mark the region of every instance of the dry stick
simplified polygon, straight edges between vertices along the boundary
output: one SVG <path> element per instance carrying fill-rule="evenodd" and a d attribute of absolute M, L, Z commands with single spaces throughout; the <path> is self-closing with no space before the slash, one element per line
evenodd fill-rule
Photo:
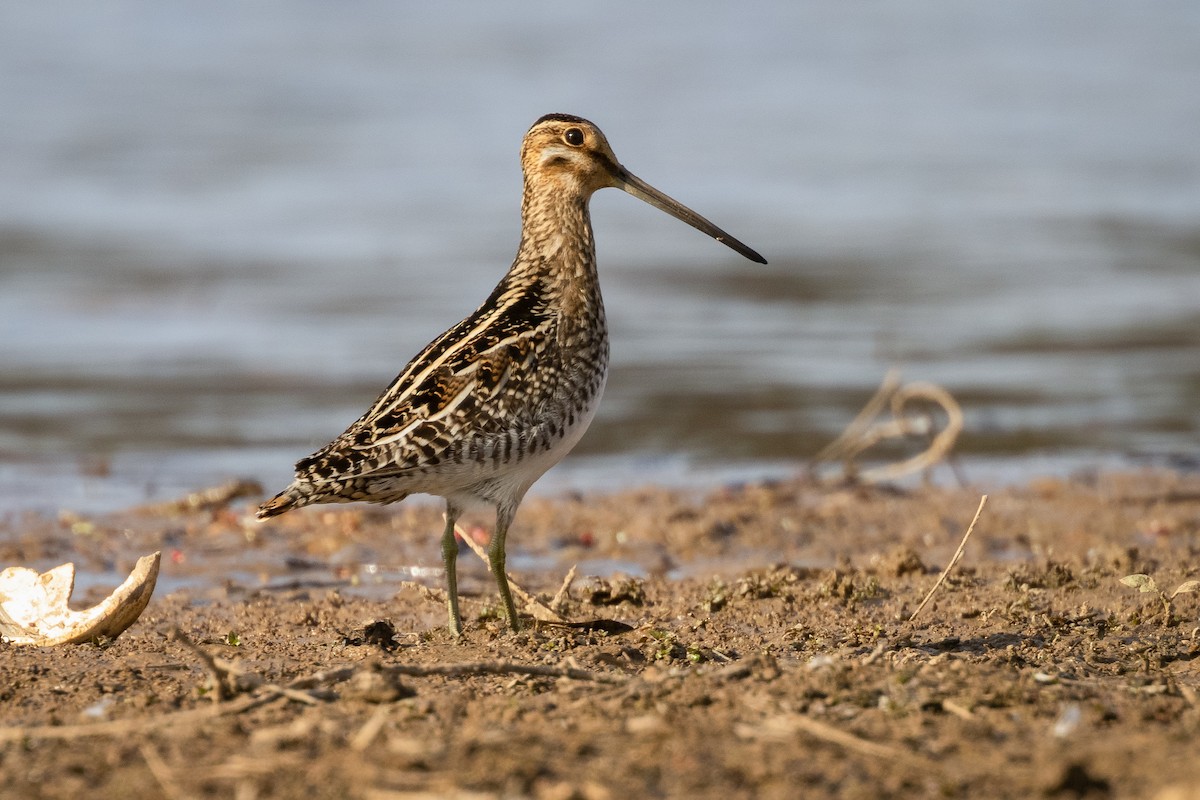
<path fill-rule="evenodd" d="M 292 690 L 299 690 L 308 689 L 323 685 L 328 685 L 342 682 L 350 678 L 360 670 L 362 666 L 347 666 L 335 669 L 324 670 L 305 676 L 298 677 L 289 682 L 285 688 Z"/>
<path fill-rule="evenodd" d="M 544 622 L 562 623 L 566 621 L 563 617 L 552 610 L 539 601 L 526 591 L 510 577 L 507 578 L 511 589 L 522 601 L 535 619 Z M 487 565 L 490 573 L 491 565 L 488 556 L 481 546 L 466 532 L 460 527 L 456 525 L 455 530 L 463 542 Z"/>
<path fill-rule="evenodd" d="M 520 674 L 544 677 L 561 677 L 601 683 L 623 683 L 629 680 L 628 676 L 590 671 L 573 667 L 560 667 L 549 665 L 526 665 L 500 661 L 430 665 L 410 664 L 389 664 L 381 667 L 381 671 L 412 677 L 481 675 L 490 674 Z M 316 685 L 339 683 L 353 676 L 362 667 L 351 666 L 315 673 L 314 675 L 297 678 L 287 684 L 288 689 L 305 689 Z"/>
<path fill-rule="evenodd" d="M 817 465 L 827 461 L 842 460 L 845 479 L 855 478 L 867 484 L 897 479 L 914 472 L 931 470 L 936 464 L 949 459 L 955 443 L 963 428 L 963 417 L 960 406 L 950 393 L 936 384 L 919 382 L 901 386 L 899 370 L 891 369 L 887 374 L 878 390 L 840 435 L 810 460 L 809 471 L 813 474 Z M 930 436 L 929 446 L 921 453 L 902 461 L 858 472 L 853 462 L 858 455 L 885 440 L 910 437 L 921 433 Z M 932 423 L 922 425 L 905 415 L 905 406 L 913 401 L 926 401 L 941 408 L 946 416 L 946 426 L 936 434 L 932 434 Z M 890 405 L 892 421 L 877 423 L 873 421 Z M 951 464 L 960 485 L 966 484 L 956 463 Z"/>
<path fill-rule="evenodd" d="M 229 688 L 226 683 L 227 671 L 218 666 L 214 657 L 194 643 L 184 634 L 180 628 L 174 627 L 170 633 L 170 638 L 180 643 L 201 661 L 213 682 L 213 691 L 212 698 L 214 702 L 218 703 L 227 698 Z"/>
<path fill-rule="evenodd" d="M 858 414 L 837 438 L 816 454 L 810 461 L 810 469 L 819 463 L 840 458 L 852 457 L 862 449 L 856 446 L 868 429 L 872 420 L 879 415 L 889 399 L 900 386 L 900 371 L 894 368 L 887 372 L 880 387 Z"/>
<path fill-rule="evenodd" d="M 624 683 L 630 679 L 625 676 L 601 673 L 570 667 L 559 667 L 547 665 L 525 665 L 498 661 L 440 665 L 389 665 L 383 669 L 399 674 L 415 677 L 435 676 L 455 676 L 497 674 L 512 674 L 545 677 L 564 677 L 578 680 L 614 684 Z"/>
<path fill-rule="evenodd" d="M 886 437 L 911 435 L 916 432 L 914 425 L 904 415 L 904 406 L 912 400 L 924 400 L 940 407 L 947 416 L 946 426 L 934 436 L 924 451 L 904 461 L 863 471 L 859 477 L 865 482 L 872 483 L 895 479 L 922 470 L 929 471 L 937 464 L 948 458 L 964 426 L 964 418 L 960 406 L 950 393 L 938 385 L 926 382 L 910 383 L 896 391 L 890 399 L 896 433 L 884 433 L 881 438 Z M 955 473 L 961 485 L 962 479 L 955 467 Z"/>
<path fill-rule="evenodd" d="M 244 712 L 279 698 L 279 694 L 269 693 L 261 695 L 247 695 L 219 705 L 213 705 L 146 718 L 134 718 L 76 725 L 45 725 L 25 727 L 21 726 L 0 728 L 0 743 L 25 740 L 71 740 L 93 736 L 119 736 L 135 734 L 170 725 L 201 721 L 214 717 Z"/>
<path fill-rule="evenodd" d="M 970 709 L 963 706 L 949 699 L 941 700 L 941 705 L 944 711 L 951 713 L 965 720 L 973 720 L 975 716 Z"/>
<path fill-rule="evenodd" d="M 214 686 L 213 695 L 214 702 L 221 702 L 241 693 L 259 689 L 262 683 L 261 678 L 242 669 L 234 663 L 212 655 L 191 641 L 179 628 L 175 626 L 170 633 L 170 637 L 181 644 L 201 660 L 209 674 Z M 288 694 L 285 690 L 274 687 L 276 694 Z"/>
<path fill-rule="evenodd" d="M 171 800 L 181 800 L 187 796 L 182 790 L 172 774 L 170 769 L 156 749 L 149 743 L 144 743 L 138 748 L 150 772 L 161 788 L 165 797 Z"/>
<path fill-rule="evenodd" d="M 381 705 L 350 739 L 348 745 L 354 752 L 361 752 L 367 749 L 383 729 L 391 712 L 389 706 Z"/>
<path fill-rule="evenodd" d="M 286 698 L 307 705 L 320 705 L 322 701 L 308 693 L 297 689 L 273 684 L 267 684 L 261 688 L 264 693 L 271 693 L 279 697 Z"/>
<path fill-rule="evenodd" d="M 573 565 L 568 571 L 560 588 L 550 603 L 550 608 L 554 610 L 561 610 L 566 600 L 569 596 L 570 588 L 577 574 L 577 565 Z"/>
<path fill-rule="evenodd" d="M 893 759 L 902 758 L 909 755 L 903 751 L 867 740 L 807 716 L 797 714 L 788 717 L 788 724 L 814 737 L 873 758 Z"/>
<path fill-rule="evenodd" d="M 981 496 L 978 508 L 959 545 L 952 558 L 943 571 L 934 585 L 917 608 L 909 618 L 907 622 L 912 623 L 928 603 L 947 576 L 961 558 L 964 552 L 966 544 L 978 520 L 988 498 L 986 494 Z"/>
<path fill-rule="evenodd" d="M 786 740 L 798 733 L 804 733 L 815 738 L 870 758 L 923 768 L 929 767 L 929 762 L 918 754 L 891 746 L 871 741 L 803 714 L 790 713 L 768 718 L 755 725 L 741 724 L 735 727 L 735 733 L 744 738 L 767 737 Z"/>

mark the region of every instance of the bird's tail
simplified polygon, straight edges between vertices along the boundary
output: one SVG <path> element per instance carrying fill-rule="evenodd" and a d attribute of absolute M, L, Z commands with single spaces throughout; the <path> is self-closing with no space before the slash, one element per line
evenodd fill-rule
<path fill-rule="evenodd" d="M 329 503 L 346 503 L 358 501 L 383 504 L 399 502 L 408 496 L 409 491 L 400 489 L 390 489 L 386 487 L 373 487 L 369 493 L 360 483 L 335 483 L 315 484 L 299 477 L 294 482 L 270 500 L 260 505 L 256 513 L 257 519 L 263 520 L 280 515 L 294 509 L 314 504 Z"/>
<path fill-rule="evenodd" d="M 259 507 L 256 514 L 257 519 L 261 520 L 280 515 L 295 508 L 307 505 L 311 502 L 311 492 L 305 492 L 293 484 Z"/>

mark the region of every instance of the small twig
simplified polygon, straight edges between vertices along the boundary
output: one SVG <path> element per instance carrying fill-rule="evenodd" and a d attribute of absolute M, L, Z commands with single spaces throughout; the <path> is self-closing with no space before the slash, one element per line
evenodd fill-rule
<path fill-rule="evenodd" d="M 768 737 L 778 739 L 787 739 L 799 732 L 871 758 L 924 767 L 927 763 L 925 759 L 913 753 L 870 741 L 803 714 L 789 713 L 767 718 L 757 725 L 741 724 L 735 727 L 735 733 L 743 738 Z"/>
<path fill-rule="evenodd" d="M 21 726 L 0 728 L 0 742 L 28 740 L 71 740 L 93 736 L 120 736 L 131 735 L 169 726 L 175 727 L 216 717 L 242 713 L 280 698 L 280 694 L 272 692 L 259 695 L 247 695 L 225 703 L 150 717 L 133 718 L 75 725 L 57 725 Z"/>
<path fill-rule="evenodd" d="M 863 665 L 868 665 L 872 664 L 884 655 L 890 648 L 890 643 L 885 639 L 881 639 L 870 653 L 862 661 Z"/>
<path fill-rule="evenodd" d="M 951 713 L 965 720 L 971 720 L 976 717 L 971 710 L 949 699 L 945 699 L 941 701 L 941 705 L 944 711 Z"/>
<path fill-rule="evenodd" d="M 889 397 L 893 395 L 900 385 L 900 371 L 894 368 L 887 372 L 879 388 L 862 409 L 841 434 L 815 455 L 810 462 L 810 469 L 820 462 L 843 458 L 850 459 L 862 449 L 856 445 L 865 435 L 873 419 L 878 416 L 886 404 Z"/>
<path fill-rule="evenodd" d="M 950 460 L 953 448 L 963 428 L 963 415 L 960 406 L 949 392 L 936 384 L 919 382 L 901 386 L 899 370 L 891 369 L 887 374 L 878 390 L 840 435 L 813 457 L 809 464 L 809 472 L 815 476 L 817 465 L 823 462 L 841 460 L 844 479 L 873 483 L 896 479 L 923 470 L 926 475 L 939 463 Z M 927 449 L 907 459 L 860 472 L 854 462 L 859 455 L 886 440 L 919 437 L 927 439 Z M 908 405 L 917 401 L 923 401 L 941 409 L 945 416 L 945 426 L 937 430 L 932 415 L 906 413 Z M 965 482 L 958 464 L 951 461 L 951 466 L 960 485 Z M 875 421 L 889 405 L 892 420 L 881 422 Z"/>
<path fill-rule="evenodd" d="M 796 728 L 814 737 L 873 758 L 895 759 L 908 756 L 908 754 L 890 747 L 867 740 L 807 716 L 799 714 L 789 716 L 789 723 Z"/>
<path fill-rule="evenodd" d="M 362 666 L 348 666 L 330 670 L 323 670 L 311 675 L 298 677 L 286 684 L 286 689 L 297 690 L 310 689 L 319 686 L 339 683 L 349 679 L 360 670 Z"/>
<path fill-rule="evenodd" d="M 165 797 L 171 800 L 181 800 L 186 796 L 175 779 L 167 765 L 153 745 L 147 742 L 140 745 L 139 750 L 150 772 L 161 788 Z"/>
<path fill-rule="evenodd" d="M 614 684 L 623 683 L 628 679 L 624 676 L 596 672 L 570 667 L 560 667 L 548 665 L 527 665 L 498 661 L 440 665 L 388 665 L 385 670 L 412 677 L 485 675 L 490 674 L 507 674 L 528 675 L 542 677 L 563 677 L 576 680 Z"/>
<path fill-rule="evenodd" d="M 556 611 L 561 611 L 563 605 L 569 597 L 570 588 L 576 576 L 577 570 L 577 565 L 573 565 L 568 571 L 560 588 L 550 603 L 550 608 Z"/>
<path fill-rule="evenodd" d="M 271 693 L 307 705 L 319 705 L 322 701 L 318 698 L 306 692 L 293 688 L 273 684 L 269 684 L 262 687 L 263 692 Z"/>
<path fill-rule="evenodd" d="M 352 751 L 359 752 L 366 750 L 377 737 L 385 724 L 390 714 L 390 707 L 386 705 L 381 705 L 350 739 L 348 744 Z"/>
<path fill-rule="evenodd" d="M 258 676 L 248 673 L 232 662 L 213 656 L 190 640 L 177 626 L 171 630 L 171 638 L 178 642 L 200 659 L 209 675 L 214 687 L 213 696 L 214 702 L 220 702 L 243 692 L 259 688 L 262 682 Z"/>
<path fill-rule="evenodd" d="M 190 640 L 179 627 L 171 629 L 170 638 L 182 645 L 200 660 L 208 673 L 213 685 L 213 691 L 212 698 L 214 703 L 218 703 L 228 698 L 229 694 L 229 688 L 226 684 L 227 671 L 220 668 L 213 656 Z"/>
<path fill-rule="evenodd" d="M 926 450 L 904 461 L 864 471 L 859 477 L 866 482 L 872 483 L 896 479 L 905 475 L 923 470 L 927 472 L 936 464 L 948 458 L 963 428 L 964 418 L 960 406 L 950 393 L 940 386 L 925 381 L 906 385 L 894 393 L 891 398 L 891 410 L 901 436 L 914 434 L 916 425 L 904 415 L 905 405 L 914 400 L 924 400 L 941 407 L 947 418 L 946 426 L 936 434 L 932 435 Z M 962 478 L 956 465 L 955 470 L 956 477 L 962 484 Z M 924 431 L 928 436 L 932 431 L 932 422 L 929 431 Z"/>
<path fill-rule="evenodd" d="M 907 621 L 911 624 L 928 603 L 947 576 L 961 558 L 964 552 L 966 544 L 973 531 L 988 498 L 986 494 L 981 496 L 978 508 L 961 541 L 955 553 L 931 589 L 914 612 Z"/>

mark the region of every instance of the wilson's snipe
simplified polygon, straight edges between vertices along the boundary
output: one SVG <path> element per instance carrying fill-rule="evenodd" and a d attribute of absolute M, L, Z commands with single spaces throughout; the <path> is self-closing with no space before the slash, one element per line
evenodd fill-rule
<path fill-rule="evenodd" d="M 521 242 L 512 267 L 476 312 L 440 336 L 415 357 L 365 414 L 326 447 L 297 463 L 293 484 L 257 510 L 260 520 L 312 503 L 362 501 L 391 504 L 413 493 L 429 493 L 446 499 L 446 522 L 442 540 L 448 592 L 449 627 L 455 635 L 462 633 L 457 594 L 455 522 L 466 505 L 489 504 L 496 508 L 496 528 L 489 546 L 489 562 L 512 629 L 519 627 L 505 572 L 505 538 L 516 510 L 529 487 L 576 444 L 592 419 L 606 381 L 609 347 L 588 207 L 591 194 L 604 187 L 620 188 L 708 234 L 753 261 L 766 263 L 762 256 L 689 209 L 652 188 L 621 166 L 601 131 L 586 119 L 555 113 L 538 120 L 525 136 L 521 152 L 524 181 Z"/>

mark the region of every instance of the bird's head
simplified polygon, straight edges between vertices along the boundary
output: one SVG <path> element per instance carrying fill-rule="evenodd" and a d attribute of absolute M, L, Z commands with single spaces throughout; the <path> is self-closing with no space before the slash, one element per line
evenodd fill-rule
<path fill-rule="evenodd" d="M 751 260 L 766 264 L 762 256 L 690 209 L 659 191 L 635 176 L 619 163 L 605 136 L 596 125 L 585 119 L 567 114 L 549 114 L 540 118 L 528 131 L 522 145 L 521 160 L 527 183 L 569 196 L 580 197 L 585 201 L 597 190 L 609 187 L 620 189 L 660 209 L 716 239 Z"/>

